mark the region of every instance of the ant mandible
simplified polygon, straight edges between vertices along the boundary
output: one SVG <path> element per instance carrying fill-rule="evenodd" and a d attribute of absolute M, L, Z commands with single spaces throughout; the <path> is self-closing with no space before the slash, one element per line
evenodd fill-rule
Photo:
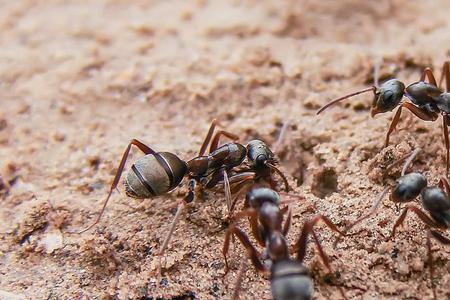
<path fill-rule="evenodd" d="M 427 67 L 423 72 L 418 82 L 414 82 L 405 88 L 405 84 L 397 79 L 391 79 L 385 82 L 378 87 L 377 84 L 369 88 L 349 94 L 329 102 L 320 108 L 316 113 L 319 114 L 331 106 L 344 100 L 363 93 L 373 91 L 374 95 L 371 110 L 371 115 L 373 118 L 376 114 L 388 112 L 398 107 L 387 132 L 384 147 L 388 146 L 391 133 L 394 131 L 400 119 L 402 108 L 405 108 L 412 112 L 415 116 L 425 121 L 436 121 L 440 112 L 443 120 L 443 133 L 446 150 L 446 174 L 448 175 L 450 163 L 450 143 L 448 135 L 448 126 L 450 126 L 450 62 L 448 61 L 443 64 L 441 77 L 438 85 L 434 75 L 431 69 Z M 446 84 L 444 91 L 440 88 L 445 77 Z M 401 101 L 405 95 L 411 102 L 405 101 Z M 429 83 L 424 81 L 427 76 Z M 376 81 L 378 76 L 376 74 Z"/>
<path fill-rule="evenodd" d="M 249 218 L 252 235 L 261 246 L 265 247 L 272 264 L 269 270 L 262 261 L 261 255 L 250 241 L 248 236 L 236 225 L 232 223 L 227 231 L 224 242 L 223 250 L 226 266 L 225 275 L 229 271 L 227 257 L 231 237 L 235 235 L 246 249 L 251 262 L 258 271 L 265 272 L 270 272 L 271 289 L 273 298 L 277 300 L 298 299 L 311 299 L 314 290 L 312 280 L 307 269 L 303 264 L 306 251 L 308 236 L 312 235 L 320 256 L 330 273 L 332 272 L 328 257 L 324 252 L 320 242 L 314 230 L 314 225 L 321 220 L 332 230 L 340 234 L 344 235 L 329 218 L 320 214 L 304 224 L 300 238 L 294 247 L 297 253 L 297 259 L 290 259 L 286 236 L 290 226 L 291 214 L 290 209 L 287 217 L 283 225 L 283 215 L 287 208 L 280 209 L 281 201 L 277 192 L 268 188 L 254 188 L 247 193 L 245 203 L 246 210 L 235 214 L 235 220 L 245 217 Z M 340 293 L 346 299 L 344 291 L 339 286 Z"/>

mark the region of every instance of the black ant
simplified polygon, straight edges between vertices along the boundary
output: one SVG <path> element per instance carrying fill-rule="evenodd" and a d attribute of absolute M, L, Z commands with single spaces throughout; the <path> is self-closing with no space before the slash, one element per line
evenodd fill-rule
<path fill-rule="evenodd" d="M 428 260 L 430 268 L 430 276 L 432 283 L 434 299 L 436 295 L 433 283 L 433 271 L 431 251 L 431 243 L 430 238 L 431 236 L 441 243 L 446 245 L 450 245 L 450 239 L 433 229 L 449 230 L 450 226 L 450 185 L 446 178 L 441 178 L 439 182 L 438 186 L 428 186 L 427 179 L 423 174 L 415 172 L 405 174 L 409 164 L 410 164 L 420 151 L 420 149 L 416 149 L 406 162 L 402 170 L 401 177 L 397 179 L 397 185 L 391 190 L 390 198 L 395 204 L 413 202 L 420 194 L 422 207 L 429 213 L 429 216 L 417 207 L 408 203 L 396 221 L 389 239 L 394 238 L 397 227 L 403 223 L 409 210 L 414 213 L 428 226 L 427 242 L 428 254 Z M 374 214 L 382 200 L 389 190 L 387 187 L 381 194 L 368 214 L 360 218 L 347 227 L 345 232 L 349 231 L 354 226 Z"/>
<path fill-rule="evenodd" d="M 369 88 L 353 93 L 347 95 L 331 101 L 319 109 L 317 115 L 329 107 L 339 102 L 356 95 L 371 91 L 375 92 L 370 114 L 373 118 L 376 114 L 388 112 L 398 107 L 387 133 L 384 147 L 388 147 L 390 134 L 394 131 L 400 119 L 402 108 L 405 108 L 412 112 L 415 116 L 425 121 L 436 121 L 440 113 L 443 118 L 443 132 L 446 151 L 446 173 L 448 176 L 450 153 L 450 144 L 448 134 L 448 126 L 450 126 L 450 61 L 443 64 L 441 77 L 438 85 L 431 69 L 427 67 L 423 72 L 419 81 L 411 84 L 405 88 L 405 84 L 397 79 L 391 79 L 385 82 L 379 88 L 376 84 Z M 445 91 L 440 88 L 445 77 L 446 84 Z M 411 102 L 405 101 L 401 101 L 405 95 Z M 429 83 L 425 82 L 425 77 L 428 77 Z"/>
<path fill-rule="evenodd" d="M 231 237 L 236 236 L 246 249 L 251 262 L 258 271 L 265 272 L 270 271 L 271 290 L 273 298 L 278 300 L 297 299 L 311 299 L 314 290 L 312 280 L 307 269 L 303 264 L 305 255 L 308 236 L 312 235 L 320 256 L 327 268 L 332 272 L 329 261 L 314 230 L 314 225 L 321 220 L 332 230 L 340 234 L 344 235 L 326 216 L 320 215 L 305 223 L 300 237 L 294 248 L 297 253 L 297 259 L 290 259 L 288 246 L 285 238 L 290 227 L 291 215 L 290 209 L 287 217 L 283 225 L 283 215 L 288 207 L 280 209 L 281 200 L 277 192 L 268 188 L 254 188 L 247 193 L 245 203 L 246 210 L 235 214 L 235 220 L 245 217 L 249 218 L 252 235 L 261 246 L 265 247 L 266 252 L 272 263 L 270 269 L 263 264 L 262 256 L 250 241 L 246 233 L 232 223 L 226 233 L 223 250 L 226 266 L 226 275 L 228 268 L 227 255 Z M 343 289 L 339 287 L 341 293 L 346 299 Z M 236 286 L 240 285 L 240 277 Z"/>
<path fill-rule="evenodd" d="M 284 179 L 286 191 L 290 188 L 285 177 L 281 171 L 276 168 L 274 155 L 262 141 L 252 140 L 245 146 L 236 142 L 225 143 L 219 147 L 219 140 L 222 135 L 232 140 L 237 140 L 238 136 L 227 131 L 219 130 L 214 134 L 215 128 L 218 124 L 217 120 L 213 120 L 197 156 L 186 162 L 171 152 L 156 152 L 148 146 L 136 139 L 130 141 L 123 155 L 109 192 L 100 212 L 93 224 L 78 233 L 86 232 L 95 226 L 99 221 L 105 210 L 112 193 L 116 189 L 125 166 L 132 144 L 146 155 L 137 160 L 132 166 L 125 180 L 126 194 L 131 197 L 142 199 L 151 198 L 165 194 L 176 188 L 187 175 L 189 182 L 187 195 L 178 204 L 178 208 L 167 235 L 159 252 L 159 259 L 163 255 L 183 210 L 187 204 L 193 201 L 195 197 L 195 191 L 197 184 L 203 189 L 212 189 L 220 183 L 224 183 L 228 209 L 231 210 L 232 205 L 231 195 L 229 191 L 230 184 L 238 185 L 250 180 L 261 178 L 275 184 L 271 177 L 271 170 L 277 172 Z M 242 165 L 246 157 L 248 167 L 245 172 L 230 172 L 233 168 Z M 209 155 L 204 155 L 209 144 Z M 228 173 L 232 174 L 229 178 Z"/>

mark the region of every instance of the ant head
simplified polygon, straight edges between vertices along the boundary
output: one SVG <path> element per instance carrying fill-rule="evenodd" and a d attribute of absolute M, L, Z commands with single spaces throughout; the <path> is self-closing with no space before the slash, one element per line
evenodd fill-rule
<path fill-rule="evenodd" d="M 272 266 L 271 279 L 271 285 L 272 295 L 274 299 L 286 300 L 287 299 L 311 299 L 314 289 L 313 280 L 309 277 L 308 270 L 300 262 L 291 260 L 284 260 L 280 261 L 275 261 Z"/>
<path fill-rule="evenodd" d="M 267 145 L 263 141 L 259 140 L 251 140 L 247 145 L 247 156 L 249 160 L 254 166 L 258 168 L 264 168 L 267 162 L 271 162 L 274 158 L 274 154 L 273 153 Z"/>
<path fill-rule="evenodd" d="M 247 207 L 258 208 L 262 206 L 264 202 L 270 202 L 276 205 L 278 205 L 280 201 L 280 199 L 278 193 L 271 189 L 267 188 L 255 188 L 251 190 L 246 194 L 246 205 Z"/>
<path fill-rule="evenodd" d="M 392 202 L 400 203 L 409 202 L 415 199 L 427 185 L 427 180 L 425 176 L 419 173 L 409 173 L 401 177 L 397 180 L 397 184 L 392 192 L 391 197 Z"/>
<path fill-rule="evenodd" d="M 400 104 L 405 92 L 405 85 L 400 81 L 396 79 L 392 79 L 385 82 L 378 88 L 374 88 L 374 98 L 372 103 L 371 114 L 372 117 L 379 113 L 391 111 Z"/>

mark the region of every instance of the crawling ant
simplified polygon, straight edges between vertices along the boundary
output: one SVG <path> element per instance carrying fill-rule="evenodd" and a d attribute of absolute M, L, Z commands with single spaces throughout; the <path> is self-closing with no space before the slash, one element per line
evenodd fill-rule
<path fill-rule="evenodd" d="M 436 295 L 433 283 L 433 270 L 430 237 L 434 237 L 439 242 L 445 245 L 450 245 L 450 239 L 433 229 L 450 230 L 450 185 L 446 178 L 441 178 L 439 182 L 438 186 L 428 186 L 427 178 L 423 174 L 416 172 L 405 174 L 409 164 L 410 164 L 420 151 L 420 149 L 416 149 L 406 162 L 402 170 L 401 177 L 397 179 L 397 183 L 390 193 L 390 199 L 397 204 L 409 203 L 413 201 L 420 195 L 423 208 L 429 213 L 429 216 L 419 208 L 411 204 L 407 204 L 396 221 L 389 239 L 394 238 L 397 227 L 403 223 L 409 210 L 414 213 L 428 226 L 427 240 L 428 256 L 428 260 L 430 267 L 430 276 L 432 283 L 434 299 Z M 354 226 L 374 214 L 382 200 L 389 190 L 387 187 L 378 198 L 370 212 L 366 215 L 360 218 L 347 227 L 345 232 L 349 231 Z"/>
<path fill-rule="evenodd" d="M 303 264 L 305 255 L 308 236 L 312 235 L 320 256 L 328 270 L 332 272 L 329 261 L 314 230 L 314 225 L 321 220 L 332 230 L 340 234 L 344 235 L 326 216 L 320 215 L 305 223 L 300 237 L 294 248 L 297 253 L 297 259 L 290 259 L 289 252 L 286 237 L 290 226 L 291 216 L 290 208 L 287 217 L 283 225 L 283 215 L 287 208 L 280 209 L 281 200 L 277 192 L 268 188 L 255 188 L 246 193 L 245 210 L 234 215 L 236 220 L 243 217 L 248 217 L 252 234 L 255 239 L 265 250 L 272 263 L 270 269 L 263 263 L 262 256 L 250 241 L 248 236 L 232 222 L 226 234 L 223 249 L 227 274 L 228 268 L 227 255 L 231 237 L 236 236 L 246 249 L 251 262 L 258 271 L 265 272 L 270 272 L 271 289 L 273 298 L 278 300 L 297 299 L 311 299 L 314 290 L 312 280 L 307 269 Z M 339 287 L 342 296 L 346 299 L 343 289 Z M 241 278 L 239 278 L 237 286 L 240 285 Z"/>
<path fill-rule="evenodd" d="M 141 199 L 151 198 L 165 194 L 176 188 L 186 176 L 189 180 L 187 195 L 178 204 L 178 208 L 167 235 L 159 252 L 159 259 L 163 255 L 177 224 L 185 205 L 193 201 L 195 197 L 195 191 L 197 184 L 202 189 L 211 189 L 221 183 L 225 186 L 228 209 L 232 207 L 229 189 L 230 184 L 237 185 L 247 181 L 262 178 L 272 182 L 270 169 L 276 171 L 283 179 L 286 185 L 285 189 L 289 188 L 286 178 L 281 171 L 276 168 L 274 155 L 262 141 L 252 140 L 245 146 L 236 142 L 229 142 L 219 146 L 219 137 L 224 136 L 234 141 L 238 139 L 238 135 L 222 130 L 215 132 L 215 128 L 218 124 L 218 120 L 213 120 L 197 156 L 185 162 L 174 154 L 169 152 L 158 152 L 136 139 L 132 139 L 124 152 L 109 192 L 98 216 L 92 225 L 77 233 L 83 233 L 94 227 L 100 220 L 106 208 L 108 202 L 113 192 L 117 187 L 124 169 L 132 144 L 145 154 L 134 163 L 125 180 L 125 189 L 128 196 Z M 245 172 L 235 172 L 228 178 L 228 174 L 235 167 L 242 165 L 246 157 L 248 166 Z M 209 145 L 209 154 L 204 155 Z"/>
<path fill-rule="evenodd" d="M 406 108 L 421 120 L 428 121 L 436 121 L 439 115 L 442 114 L 443 124 L 443 133 L 446 150 L 446 174 L 448 174 L 450 163 L 450 143 L 448 135 L 448 126 L 450 126 L 450 62 L 448 61 L 443 64 L 441 77 L 438 85 L 434 75 L 431 69 L 427 67 L 423 72 L 418 82 L 414 82 L 405 88 L 405 84 L 397 79 L 391 79 L 385 82 L 378 87 L 378 84 L 366 89 L 352 93 L 331 101 L 320 108 L 316 113 L 319 114 L 331 106 L 344 100 L 363 93 L 373 91 L 374 95 L 371 110 L 371 116 L 373 117 L 377 114 L 391 111 L 398 107 L 389 127 L 386 137 L 384 147 L 388 146 L 391 133 L 394 131 L 400 119 L 402 108 Z M 440 89 L 444 78 L 446 82 L 445 90 Z M 410 101 L 401 101 L 405 95 Z M 425 82 L 427 76 L 429 83 Z"/>

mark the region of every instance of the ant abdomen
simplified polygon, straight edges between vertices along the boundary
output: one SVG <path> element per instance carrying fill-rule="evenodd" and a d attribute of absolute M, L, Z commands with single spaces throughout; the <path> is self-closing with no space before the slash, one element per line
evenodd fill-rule
<path fill-rule="evenodd" d="M 397 181 L 397 185 L 393 190 L 391 196 L 391 200 L 394 202 L 399 203 L 409 202 L 415 199 L 420 193 L 427 185 L 427 180 L 425 176 L 419 173 L 410 173 L 400 177 Z"/>
<path fill-rule="evenodd" d="M 273 298 L 277 300 L 286 300 L 288 299 L 305 300 L 311 299 L 314 291 L 314 286 L 313 282 L 309 276 L 308 271 L 302 263 L 292 260 L 285 260 L 274 262 L 272 266 L 271 279 L 271 287 Z"/>
<path fill-rule="evenodd" d="M 126 194 L 131 197 L 138 198 L 151 198 L 168 192 L 180 184 L 187 171 L 187 166 L 185 162 L 172 153 L 166 152 L 157 152 L 159 153 L 145 155 L 137 160 L 133 165 L 125 180 Z"/>

